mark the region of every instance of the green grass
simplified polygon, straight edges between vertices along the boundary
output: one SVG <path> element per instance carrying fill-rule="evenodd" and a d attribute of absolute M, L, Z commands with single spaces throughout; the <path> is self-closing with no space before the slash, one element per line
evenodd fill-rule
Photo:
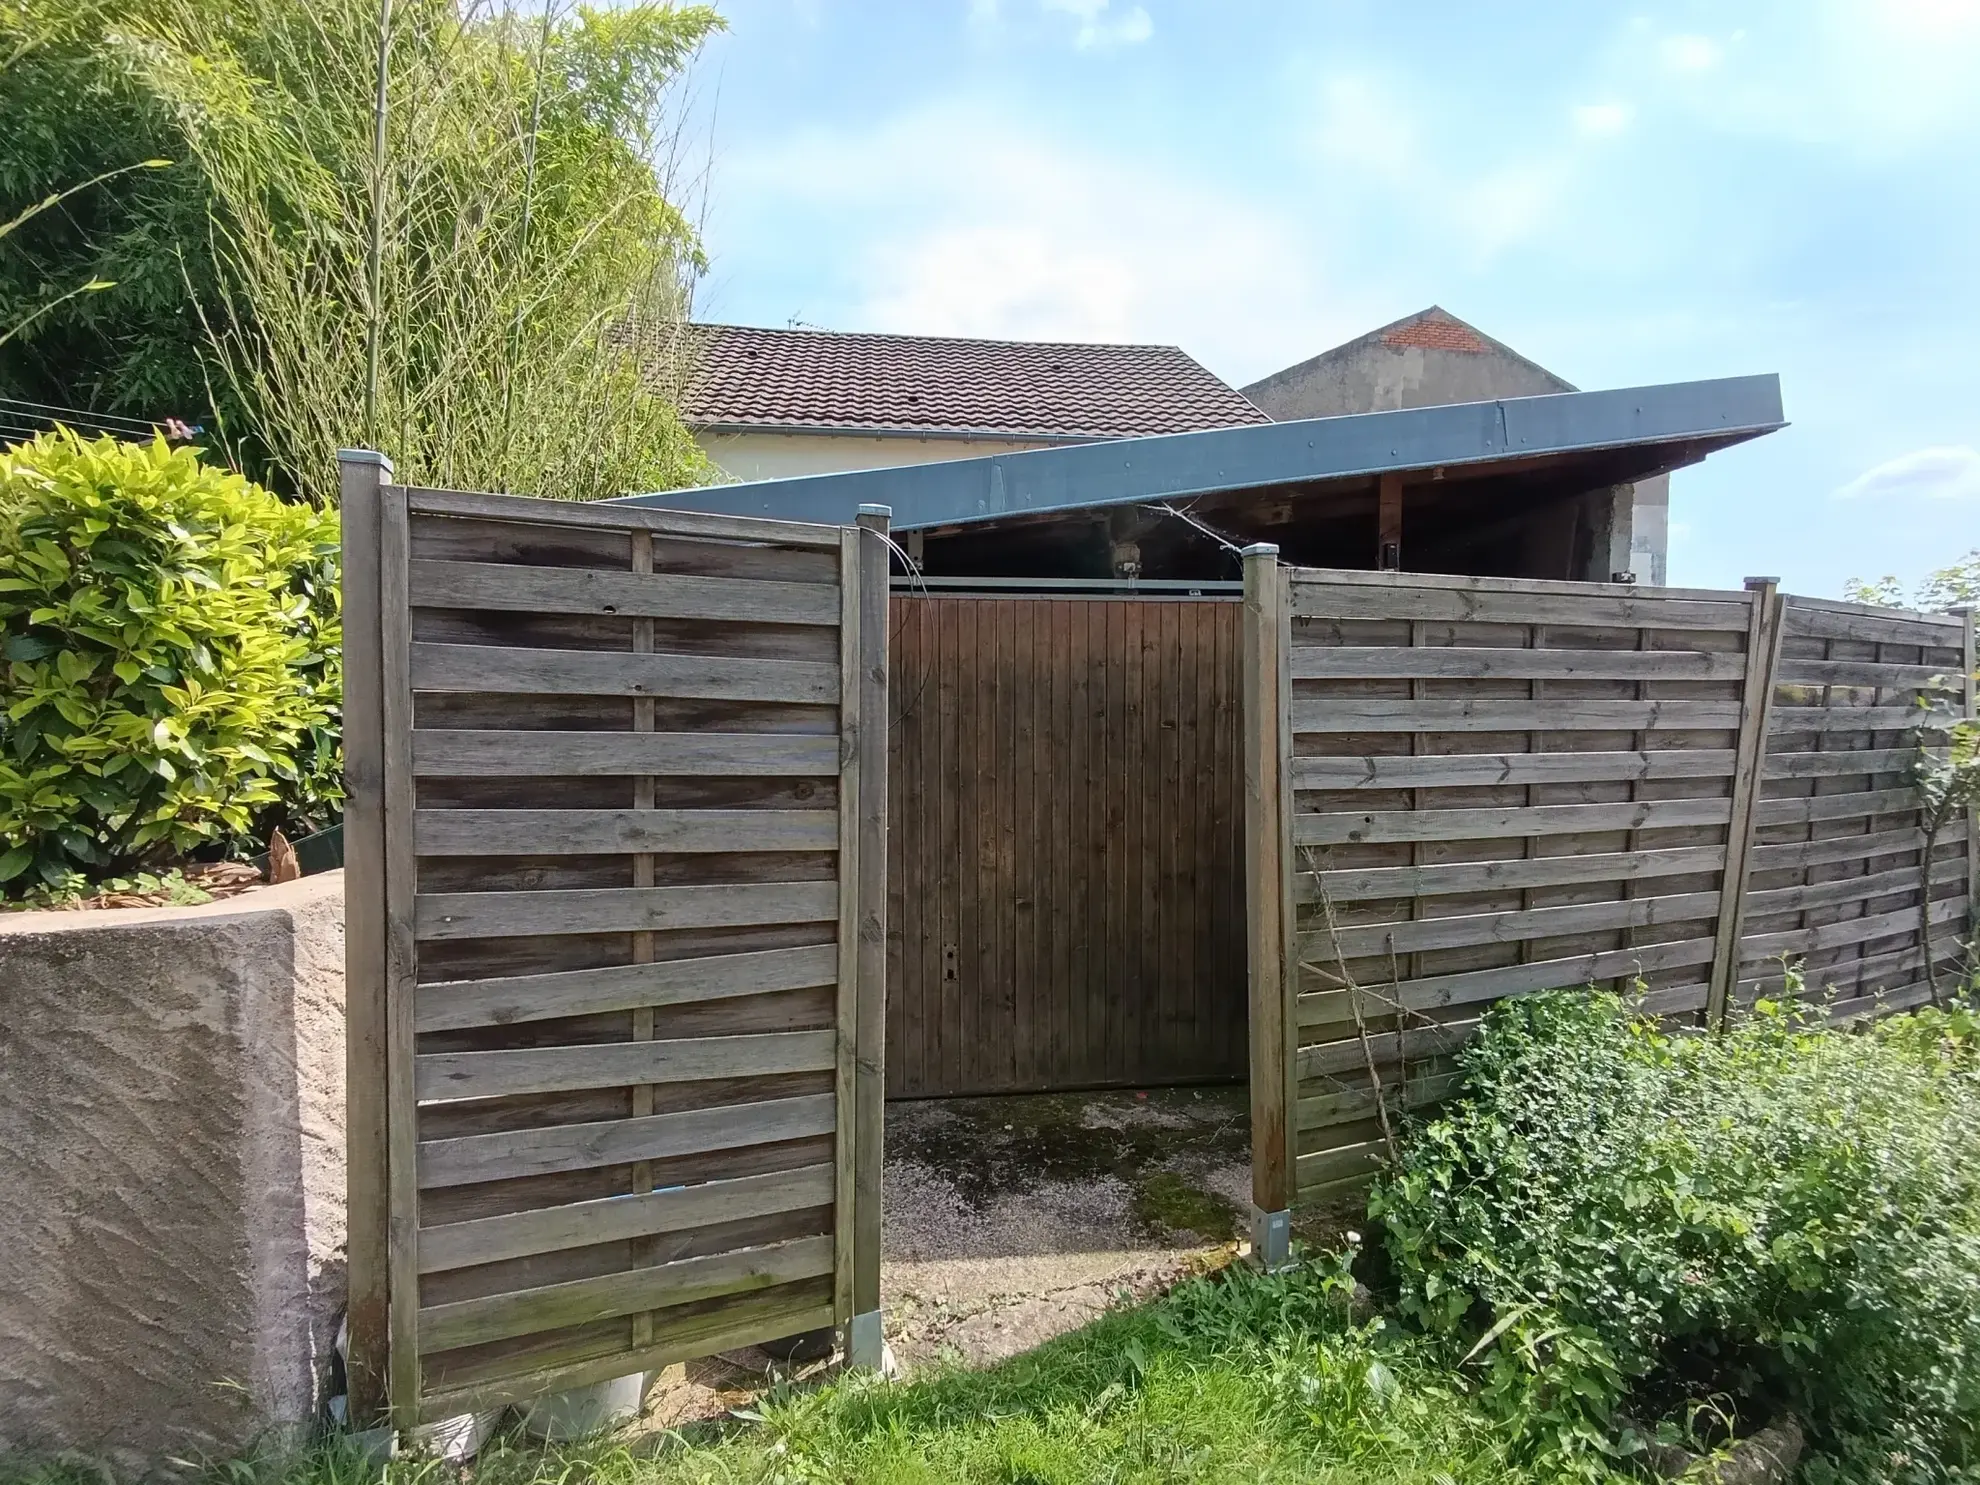
<path fill-rule="evenodd" d="M 935 1371 L 898 1385 L 862 1377 L 767 1393 L 750 1416 L 671 1435 L 543 1448 L 508 1440 L 493 1443 L 471 1470 L 476 1485 L 714 1485 L 819 1482 L 1057 1485 L 1061 1482 L 1421 1482 L 1425 1485 L 1485 1485 L 1528 1478 L 1507 1465 L 1491 1426 L 1450 1373 L 1378 1319 L 1352 1323 L 1344 1306 L 1340 1266 L 1331 1262 L 1268 1278 L 1241 1268 L 1187 1282 L 1161 1300 L 1120 1311 L 1026 1355 L 982 1371 Z M 233 1463 L 219 1471 L 212 1485 L 359 1485 L 379 1473 L 333 1444 L 296 1459 Z M 433 1461 L 401 1459 L 389 1466 L 388 1485 L 454 1485 L 461 1472 Z M 7 1481 L 14 1485 L 101 1485 L 88 1471 L 59 1466 Z"/>

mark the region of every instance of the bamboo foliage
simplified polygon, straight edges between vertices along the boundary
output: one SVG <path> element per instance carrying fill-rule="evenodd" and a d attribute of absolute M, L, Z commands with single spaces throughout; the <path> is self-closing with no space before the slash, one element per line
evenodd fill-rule
<path fill-rule="evenodd" d="M 221 302 L 201 306 L 219 375 L 256 420 L 228 434 L 313 499 L 335 498 L 334 449 L 360 443 L 388 449 L 408 482 L 585 499 L 694 481 L 706 468 L 672 409 L 680 325 L 701 254 L 691 227 L 670 199 L 678 116 L 671 103 L 681 71 L 718 20 L 707 7 L 650 6 L 528 16 L 442 0 L 245 0 L 222 8 L 197 0 L 168 0 L 121 43 L 136 77 L 174 110 L 211 193 Z"/>

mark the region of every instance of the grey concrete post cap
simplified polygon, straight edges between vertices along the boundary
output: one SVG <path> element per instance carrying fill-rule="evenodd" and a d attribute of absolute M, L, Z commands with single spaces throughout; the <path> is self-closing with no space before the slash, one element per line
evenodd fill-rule
<path fill-rule="evenodd" d="M 857 506 L 857 514 L 861 516 L 875 516 L 891 519 L 892 513 L 892 507 L 886 504 L 870 503 L 862 503 Z"/>
<path fill-rule="evenodd" d="M 1254 557 L 1277 556 L 1280 550 L 1279 545 L 1272 543 L 1254 543 L 1240 549 L 1240 555 L 1244 557 Z"/>
<path fill-rule="evenodd" d="M 337 450 L 336 456 L 339 463 L 371 464 L 382 468 L 388 476 L 394 469 L 391 460 L 385 455 L 377 451 L 358 448 L 347 448 Z"/>

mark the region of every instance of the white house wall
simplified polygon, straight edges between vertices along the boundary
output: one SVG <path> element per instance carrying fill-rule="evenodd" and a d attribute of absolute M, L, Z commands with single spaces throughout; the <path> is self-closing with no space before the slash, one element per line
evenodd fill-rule
<path fill-rule="evenodd" d="M 737 480 L 751 481 L 919 464 L 1018 452 L 1050 446 L 1039 442 L 954 438 L 880 437 L 804 433 L 697 433 L 697 440 L 713 463 Z"/>

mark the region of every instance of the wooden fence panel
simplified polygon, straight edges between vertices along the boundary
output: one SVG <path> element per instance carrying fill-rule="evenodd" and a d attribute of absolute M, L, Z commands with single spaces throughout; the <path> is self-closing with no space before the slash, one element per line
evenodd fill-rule
<path fill-rule="evenodd" d="M 1240 822 L 1238 604 L 1226 601 L 1086 596 L 899 594 L 894 598 L 889 1095 L 907 1097 L 1192 1082 L 1243 1077 L 1246 1044 Z"/>
<path fill-rule="evenodd" d="M 1693 1017 L 1706 1009 L 1736 796 L 1736 764 L 1755 682 L 1750 662 L 1759 597 L 1751 593 L 1676 593 L 1593 585 L 1310 571 L 1286 570 L 1285 697 L 1284 831 L 1293 919 L 1287 955 L 1291 995 L 1290 1198 L 1365 1178 L 1384 1155 L 1394 1118 L 1443 1096 L 1454 1083 L 1449 1056 L 1495 999 L 1553 988 L 1641 981 L 1657 1011 Z"/>
<path fill-rule="evenodd" d="M 1925 695 L 1973 715 L 1972 621 L 1781 596 L 1759 578 L 1743 594 L 1289 569 L 1247 561 L 1247 749 L 1280 773 L 1250 793 L 1247 831 L 1261 880 L 1275 858 L 1294 905 L 1274 973 L 1289 989 L 1284 1086 L 1253 1087 L 1260 1208 L 1366 1178 L 1385 1156 L 1395 1113 L 1432 1103 L 1453 1088 L 1451 1057 L 1495 1000 L 1556 988 L 1639 984 L 1648 1010 L 1696 1022 L 1781 988 L 1784 958 L 1803 965 L 1808 990 L 1845 1016 L 1904 1007 L 1928 999 L 1921 926 L 1921 816 L 1910 780 Z M 1970 822 L 1959 821 L 1938 842 L 1929 914 L 1937 963 L 1949 970 L 1972 934 L 1975 867 Z M 1275 904 L 1253 888 L 1254 1080 L 1271 1077 L 1274 1030 L 1259 968 L 1273 956 Z"/>
<path fill-rule="evenodd" d="M 1742 1001 L 1781 991 L 1785 961 L 1801 963 L 1806 995 L 1829 1001 L 1840 1016 L 1899 1009 L 1930 999 L 1920 927 L 1922 818 L 1909 774 L 1921 740 L 1921 698 L 1964 709 L 1969 622 L 1953 616 L 1928 616 L 1799 597 L 1788 597 L 1741 926 L 1735 996 Z M 1935 852 L 1932 914 L 1935 961 L 1948 974 L 1972 931 L 1970 901 L 1971 841 L 1963 820 L 1942 835 Z"/>
<path fill-rule="evenodd" d="M 376 545 L 348 553 L 378 618 L 356 626 L 354 810 L 383 835 L 368 879 L 351 878 L 353 1002 L 379 1008 L 383 1043 L 365 1055 L 359 1101 L 383 1083 L 389 1232 L 381 1277 L 375 1251 L 353 1249 L 353 1294 L 388 1295 L 390 1416 L 401 1427 L 850 1319 L 878 1302 L 877 1158 L 881 967 L 859 949 L 884 935 L 885 748 L 860 744 L 885 709 L 885 541 L 866 531 L 400 488 L 360 479 L 345 491 L 347 531 Z M 377 1207 L 376 1172 L 354 1152 L 353 1196 Z"/>

